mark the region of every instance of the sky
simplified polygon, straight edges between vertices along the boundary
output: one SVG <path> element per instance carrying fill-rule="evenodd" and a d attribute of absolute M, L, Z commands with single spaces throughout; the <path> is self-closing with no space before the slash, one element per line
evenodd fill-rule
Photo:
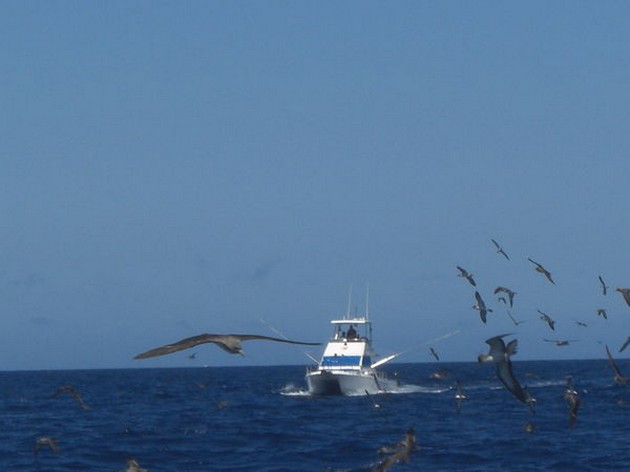
<path fill-rule="evenodd" d="M 244 345 L 246 356 L 231 356 L 212 345 L 149 360 L 133 361 L 137 353 L 199 333 L 254 333 L 322 343 L 331 335 L 330 319 L 369 310 L 378 354 L 402 353 L 400 362 L 431 362 L 430 345 L 444 361 L 471 361 L 487 349 L 485 338 L 513 332 L 520 349 L 514 360 L 604 358 L 606 343 L 620 360 L 630 352 L 616 353 L 630 332 L 630 309 L 615 288 L 630 287 L 630 3 L 621 1 L 585 2 L 349 1 L 345 2 L 139 1 L 4 1 L 0 11 L 0 370 L 23 370 L 312 364 L 305 353 L 318 357 L 323 349 L 252 341 Z M 493 309 L 484 325 L 473 307 L 475 289 L 457 275 L 458 264 L 473 273 L 486 304 Z M 525 323 L 515 326 L 492 290 L 501 285 L 517 291 L 511 314 Z M 528 256 L 552 272 L 555 286 L 534 270 Z M 539 318 L 538 309 L 557 320 L 554 332 Z M 496 253 L 491 238 L 501 243 L 511 260 Z M 572 341 L 561 348 L 543 339 Z M 598 274 L 611 287 L 603 296 Z M 596 315 L 597 308 L 607 308 L 608 320 Z"/>

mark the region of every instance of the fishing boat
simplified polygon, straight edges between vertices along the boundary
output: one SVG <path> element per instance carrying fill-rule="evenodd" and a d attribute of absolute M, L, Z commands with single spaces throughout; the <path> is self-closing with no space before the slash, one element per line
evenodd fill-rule
<path fill-rule="evenodd" d="M 372 325 L 367 316 L 361 317 L 350 317 L 332 320 L 333 331 L 332 336 L 328 343 L 318 364 L 307 369 L 306 377 L 309 393 L 313 395 L 360 395 L 380 393 L 395 389 L 399 384 L 396 380 L 388 378 L 386 374 L 376 368 L 395 358 L 397 354 L 375 361 L 375 353 L 372 347 Z"/>

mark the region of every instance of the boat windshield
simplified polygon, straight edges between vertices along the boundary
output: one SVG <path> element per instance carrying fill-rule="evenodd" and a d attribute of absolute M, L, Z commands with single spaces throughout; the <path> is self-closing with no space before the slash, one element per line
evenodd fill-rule
<path fill-rule="evenodd" d="M 336 323 L 334 325 L 332 340 L 346 341 L 349 340 L 371 340 L 371 327 L 369 323 L 353 323 L 350 319 L 348 322 Z"/>

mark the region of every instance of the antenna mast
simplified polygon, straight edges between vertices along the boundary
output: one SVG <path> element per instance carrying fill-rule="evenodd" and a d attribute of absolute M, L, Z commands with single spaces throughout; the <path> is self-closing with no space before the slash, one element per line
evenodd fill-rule
<path fill-rule="evenodd" d="M 367 283 L 366 286 L 366 303 L 365 316 L 366 320 L 369 319 L 369 283 Z"/>
<path fill-rule="evenodd" d="M 348 300 L 347 310 L 345 318 L 348 319 L 350 318 L 351 300 L 352 294 L 352 285 L 350 285 Z"/>

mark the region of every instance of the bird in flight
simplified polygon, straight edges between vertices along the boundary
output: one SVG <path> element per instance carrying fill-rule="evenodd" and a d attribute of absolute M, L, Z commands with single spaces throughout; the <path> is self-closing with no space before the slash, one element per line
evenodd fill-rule
<path fill-rule="evenodd" d="M 455 398 L 456 406 L 456 410 L 458 414 L 461 412 L 461 408 L 463 403 L 467 398 L 464 392 L 460 382 L 459 379 L 456 379 L 456 389 Z"/>
<path fill-rule="evenodd" d="M 495 239 L 491 239 L 497 250 L 497 254 L 498 253 L 502 255 L 508 260 L 510 260 L 509 256 L 507 254 Z"/>
<path fill-rule="evenodd" d="M 416 443 L 416 439 L 414 431 L 411 426 L 407 431 L 404 439 L 391 446 L 386 446 L 379 449 L 379 453 L 389 453 L 389 455 L 382 460 L 376 467 L 372 469 L 372 472 L 384 472 L 390 469 L 394 465 L 402 462 L 407 463 L 409 461 L 411 453 L 417 448 Z"/>
<path fill-rule="evenodd" d="M 603 295 L 607 295 L 607 289 L 610 287 L 606 285 L 601 275 L 598 275 L 598 278 L 600 283 L 602 287 L 602 291 Z"/>
<path fill-rule="evenodd" d="M 64 393 L 68 394 L 74 398 L 80 408 L 87 410 L 91 408 L 88 404 L 86 404 L 77 390 L 71 385 L 66 385 L 58 388 L 51 396 L 51 398 L 55 398 Z"/>
<path fill-rule="evenodd" d="M 555 285 L 555 283 L 552 278 L 551 274 L 544 266 L 528 257 L 528 260 L 533 263 L 536 267 L 533 269 L 540 273 L 541 273 L 546 276 L 546 277 L 551 283 Z"/>
<path fill-rule="evenodd" d="M 490 347 L 489 354 L 482 354 L 478 356 L 478 362 L 490 362 L 496 364 L 496 372 L 499 379 L 505 387 L 515 398 L 533 408 L 535 400 L 522 387 L 513 374 L 510 357 L 517 352 L 517 339 L 511 341 L 506 345 L 503 338 L 511 334 L 505 334 L 490 338 L 485 341 Z"/>
<path fill-rule="evenodd" d="M 57 453 L 59 449 L 56 441 L 49 437 L 39 437 L 34 444 L 33 451 L 36 456 L 42 448 L 48 446 L 53 452 Z"/>
<path fill-rule="evenodd" d="M 626 303 L 630 306 L 630 288 L 617 288 L 616 291 L 619 291 L 622 295 Z"/>
<path fill-rule="evenodd" d="M 440 360 L 438 355 L 434 348 L 432 347 L 430 347 L 430 352 L 433 357 L 438 361 Z"/>
<path fill-rule="evenodd" d="M 140 467 L 139 463 L 134 459 L 132 458 L 127 460 L 127 465 L 128 467 L 122 472 L 148 472 L 148 470 L 144 468 Z"/>
<path fill-rule="evenodd" d="M 476 286 L 476 283 L 473 277 L 473 275 L 463 268 L 459 266 L 456 266 L 460 272 L 461 273 L 457 276 L 465 278 L 472 286 Z"/>
<path fill-rule="evenodd" d="M 145 359 L 169 354 L 196 346 L 200 344 L 209 343 L 215 344 L 222 349 L 231 354 L 236 354 L 245 355 L 241 343 L 244 341 L 255 340 L 272 341 L 293 344 L 317 346 L 322 343 L 312 343 L 296 341 L 259 335 L 247 334 L 202 334 L 183 339 L 172 344 L 164 345 L 136 355 L 133 359 Z"/>
<path fill-rule="evenodd" d="M 571 376 L 567 376 L 567 383 L 564 398 L 568 405 L 569 409 L 569 427 L 575 426 L 577 419 L 577 413 L 581 403 L 578 392 L 573 385 Z"/>
<path fill-rule="evenodd" d="M 493 310 L 489 308 L 486 307 L 485 303 L 482 298 L 478 291 L 476 291 L 475 294 L 476 303 L 477 304 L 473 305 L 473 308 L 479 311 L 480 317 L 483 323 L 486 323 L 487 317 L 487 312 L 492 312 Z"/>
<path fill-rule="evenodd" d="M 575 340 L 557 340 L 543 339 L 543 341 L 553 343 L 560 347 L 563 346 L 568 346 L 570 342 L 575 342 Z"/>
<path fill-rule="evenodd" d="M 619 350 L 619 352 L 623 352 L 630 343 L 630 337 L 629 335 Z"/>
<path fill-rule="evenodd" d="M 603 317 L 605 319 L 607 319 L 607 314 L 606 309 L 600 308 L 598 309 L 597 310 L 597 315 Z"/>
<path fill-rule="evenodd" d="M 506 293 L 508 296 L 510 307 L 513 307 L 513 300 L 516 293 L 510 289 L 505 287 L 499 286 L 494 290 L 494 294 L 501 293 Z"/>
<path fill-rule="evenodd" d="M 506 311 L 506 312 L 509 317 L 514 324 L 515 325 L 517 326 L 526 321 L 522 320 L 518 320 L 511 314 L 509 310 Z"/>
<path fill-rule="evenodd" d="M 620 370 L 612 356 L 609 350 L 607 344 L 605 347 L 608 359 L 614 372 L 614 378 L 615 382 L 622 385 L 626 385 L 630 384 L 630 380 L 626 379 L 622 374 Z"/>
<path fill-rule="evenodd" d="M 546 322 L 549 326 L 551 330 L 555 330 L 555 322 L 549 315 L 545 313 L 540 310 L 537 310 L 540 315 L 540 319 Z"/>

